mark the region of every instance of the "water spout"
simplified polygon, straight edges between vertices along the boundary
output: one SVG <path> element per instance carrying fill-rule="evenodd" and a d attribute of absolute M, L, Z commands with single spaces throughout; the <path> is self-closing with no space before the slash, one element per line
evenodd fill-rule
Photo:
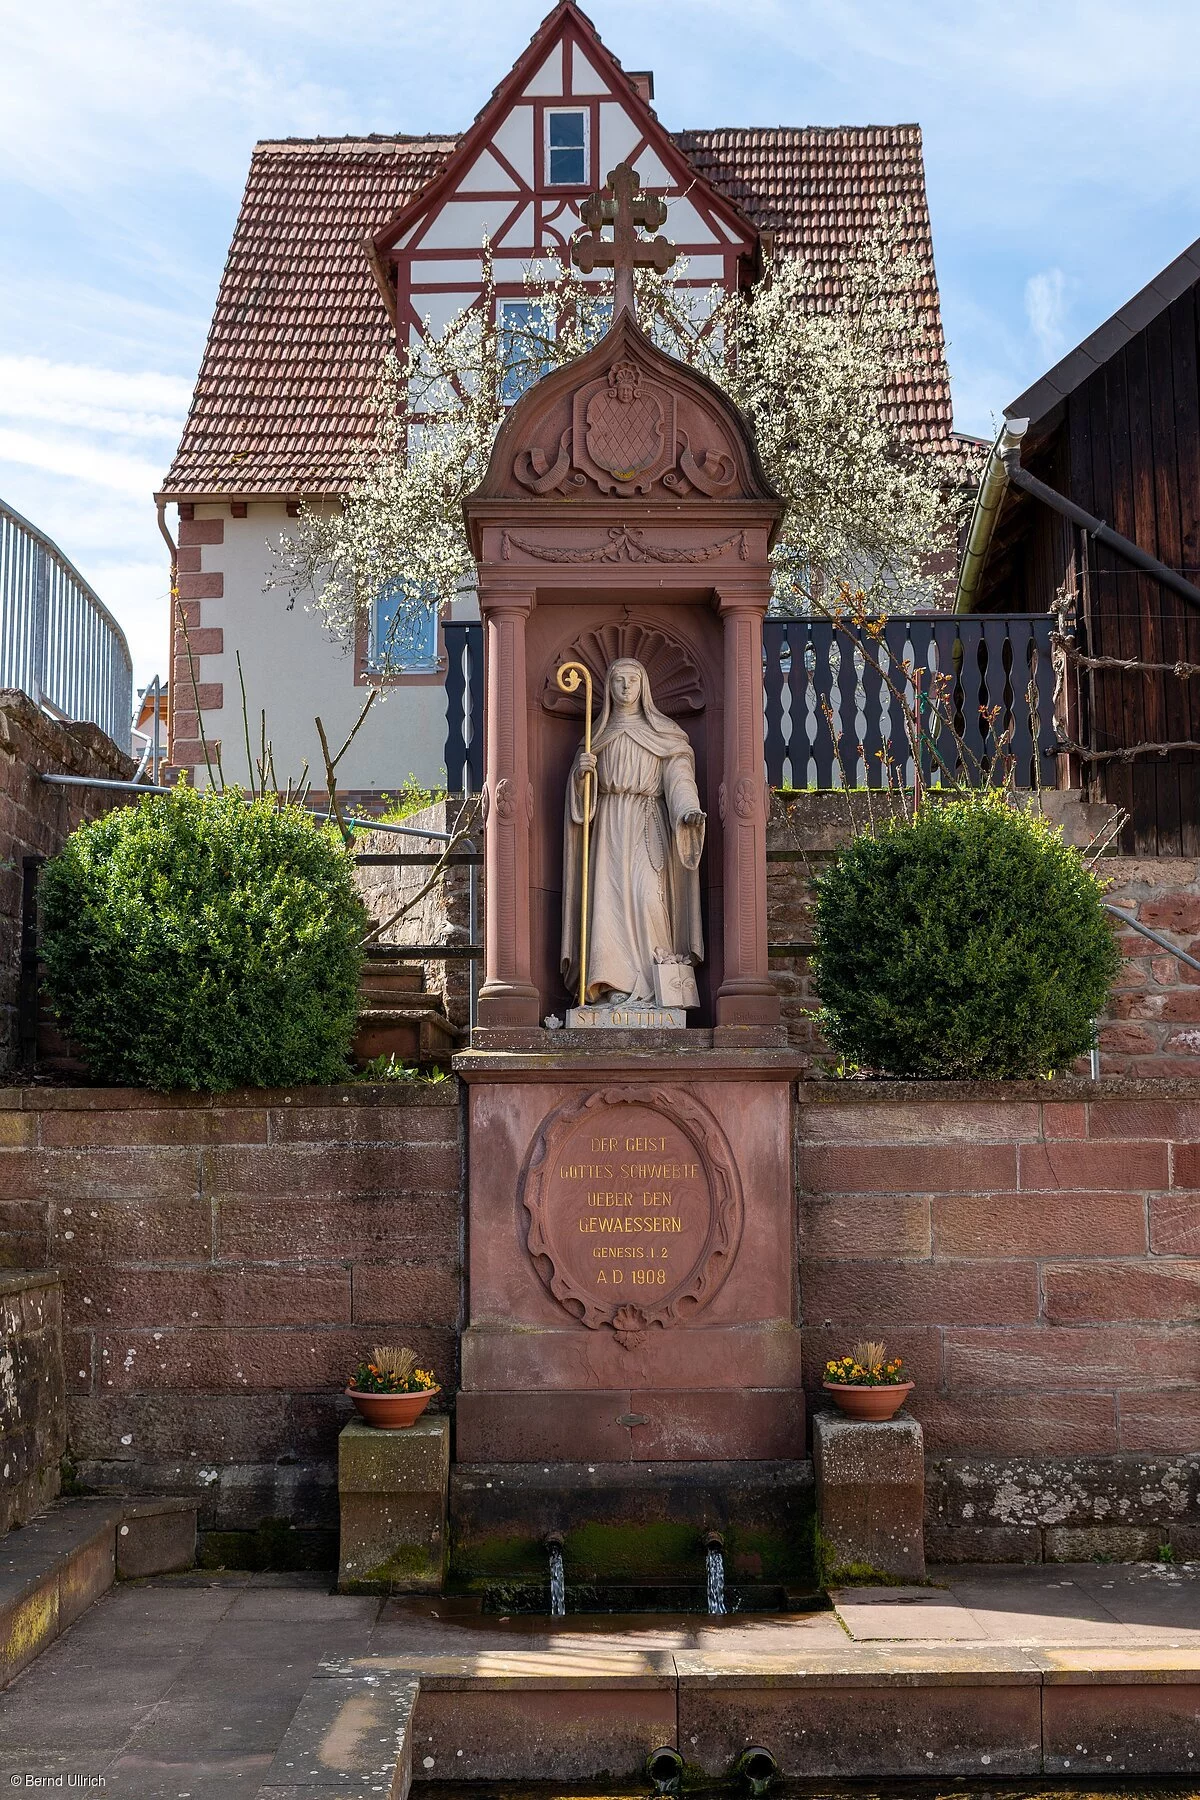
<path fill-rule="evenodd" d="M 564 1565 L 563 1560 L 563 1540 L 560 1534 L 552 1534 L 544 1540 L 549 1562 L 550 1588 L 550 1616 L 559 1617 L 565 1616 L 566 1610 Z"/>
<path fill-rule="evenodd" d="M 683 1758 L 676 1748 L 663 1746 L 651 1752 L 646 1763 L 646 1773 L 654 1785 L 654 1794 L 678 1794 L 685 1767 Z"/>
<path fill-rule="evenodd" d="M 746 1783 L 752 1796 L 762 1796 L 767 1794 L 770 1785 L 779 1773 L 778 1765 L 772 1753 L 759 1745 L 747 1749 L 739 1759 L 736 1771 Z"/>
<path fill-rule="evenodd" d="M 725 1616 L 727 1610 L 725 1592 L 725 1569 L 723 1553 L 723 1540 L 718 1532 L 709 1532 L 705 1538 L 706 1558 L 707 1609 L 710 1616 Z"/>

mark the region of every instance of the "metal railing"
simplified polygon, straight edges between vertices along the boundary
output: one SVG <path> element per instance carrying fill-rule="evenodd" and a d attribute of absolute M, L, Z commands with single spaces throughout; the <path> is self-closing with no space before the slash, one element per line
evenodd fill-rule
<path fill-rule="evenodd" d="M 131 745 L 132 663 L 126 638 L 119 624 L 73 565 L 45 534 L 0 500 L 0 686 L 19 689 L 44 710 L 65 720 L 93 722 L 128 754 Z"/>
<path fill-rule="evenodd" d="M 1055 786 L 1058 779 L 1050 616 L 1020 614 L 971 617 L 926 614 L 853 624 L 823 619 L 768 619 L 764 626 L 765 773 L 771 786 L 795 789 L 914 786 L 979 785 L 988 780 L 999 756 L 1021 787 Z M 478 792 L 482 785 L 484 676 L 482 625 L 460 622 L 445 626 L 448 657 L 445 763 L 450 792 Z"/>
<path fill-rule="evenodd" d="M 768 782 L 774 787 L 800 789 L 977 786 L 995 778 L 997 760 L 1021 787 L 1056 786 L 1054 675 L 1050 649 L 1051 617 L 1025 614 L 961 617 L 938 613 L 853 622 L 823 618 L 769 619 L 764 624 L 765 746 Z"/>
<path fill-rule="evenodd" d="M 446 868 L 465 866 L 468 870 L 468 941 L 466 945 L 379 944 L 396 960 L 415 961 L 434 961 L 469 960 L 469 1028 L 474 1031 L 477 1021 L 479 963 L 483 955 L 483 947 L 478 942 L 478 871 L 484 858 L 472 837 L 458 839 L 462 846 L 460 851 L 446 850 L 436 853 L 361 853 L 354 856 L 357 865 L 412 867 L 442 866 Z M 354 817 L 348 821 L 354 828 L 452 845 L 456 840 L 455 833 Z"/>
<path fill-rule="evenodd" d="M 484 685 L 483 629 L 481 623 L 449 621 L 442 626 L 447 656 L 446 686 L 447 718 L 445 757 L 447 788 L 452 793 L 479 793 L 483 786 L 483 707 Z"/>

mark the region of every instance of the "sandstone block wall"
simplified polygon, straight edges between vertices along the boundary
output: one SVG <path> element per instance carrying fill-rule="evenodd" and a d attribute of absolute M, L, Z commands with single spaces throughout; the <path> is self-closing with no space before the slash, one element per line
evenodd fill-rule
<path fill-rule="evenodd" d="M 460 1307 L 461 1233 L 459 1106 L 455 1082 L 413 1088 L 368 1086 L 171 1099 L 131 1090 L 29 1089 L 0 1092 L 0 1259 L 11 1265 L 53 1262 L 62 1273 L 69 1444 L 81 1482 L 110 1490 L 194 1495 L 205 1531 L 253 1527 L 272 1517 L 328 1529 L 336 1525 L 336 1440 L 350 1407 L 339 1391 L 360 1358 L 378 1341 L 409 1343 L 454 1386 Z"/>
<path fill-rule="evenodd" d="M 903 1356 L 919 1386 L 910 1403 L 932 1452 L 1045 1455 L 1192 1451 L 1200 1445 L 1200 1370 L 1196 1326 L 1200 1303 L 1200 1084 L 1173 1093 L 1156 1083 L 1113 1098 L 1083 1086 L 1085 1098 L 1051 1099 L 1049 1084 L 1000 1084 L 958 1097 L 950 1084 L 821 1084 L 802 1089 L 797 1142 L 802 1234 L 801 1295 L 808 1380 L 817 1383 L 825 1360 L 858 1336 L 882 1336 Z"/>
<path fill-rule="evenodd" d="M 60 1492 L 61 1460 L 67 1445 L 63 1378 L 61 1286 L 55 1272 L 42 1270 L 28 1273 L 0 1273 L 0 1535 L 28 1521 Z"/>
<path fill-rule="evenodd" d="M 909 1406 L 926 1432 L 930 1556 L 1027 1558 L 1200 1552 L 1200 1082 L 1001 1084 L 804 1083 L 798 1092 L 796 1157 L 801 1254 L 799 1289 L 808 1387 L 818 1390 L 826 1358 L 868 1334 L 904 1356 L 918 1384 Z M 251 1531 L 272 1519 L 331 1534 L 336 1522 L 336 1442 L 349 1405 L 339 1391 L 358 1357 L 382 1340 L 409 1342 L 453 1385 L 461 1319 L 463 1149 L 456 1082 L 426 1086 L 367 1086 L 179 1099 L 120 1090 L 32 1088 L 0 1091 L 0 1267 L 61 1269 L 69 1446 L 81 1480 L 100 1489 L 195 1496 L 204 1532 Z"/>
<path fill-rule="evenodd" d="M 797 1150 L 801 1216 L 801 1296 L 807 1383 L 817 1385 L 825 1360 L 868 1335 L 902 1355 L 918 1385 L 908 1408 L 924 1427 L 927 1455 L 927 1548 L 931 1560 L 1019 1560 L 1154 1557 L 1165 1543 L 1181 1556 L 1200 1552 L 1200 1084 L 1127 1083 L 1059 1091 L 1036 1083 L 960 1089 L 947 1084 L 802 1084 Z"/>
<path fill-rule="evenodd" d="M 17 1008 L 19 987 L 23 860 L 29 855 L 52 856 L 79 822 L 103 815 L 122 799 L 114 790 L 53 787 L 40 779 L 43 774 L 71 774 L 123 780 L 131 777 L 135 766 L 97 726 L 83 723 L 64 724 L 49 718 L 21 692 L 0 689 L 0 1075 L 14 1068 L 17 1056 Z"/>
<path fill-rule="evenodd" d="M 1135 931 L 1118 927 L 1118 939 L 1125 960 L 1101 1034 L 1101 1067 L 1104 1074 L 1193 1078 L 1200 1075 L 1200 974 Z M 1200 959 L 1200 865 L 1194 859 L 1170 858 L 1142 859 L 1106 858 L 1103 870 L 1110 882 L 1107 899 Z"/>

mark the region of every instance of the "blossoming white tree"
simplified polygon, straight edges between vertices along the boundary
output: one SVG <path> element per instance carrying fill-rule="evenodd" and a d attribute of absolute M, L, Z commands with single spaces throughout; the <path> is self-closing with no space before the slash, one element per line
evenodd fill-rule
<path fill-rule="evenodd" d="M 753 424 L 766 473 L 786 505 L 773 555 L 777 611 L 825 610 L 850 594 L 858 608 L 903 609 L 938 598 L 937 558 L 951 545 L 959 494 L 947 459 L 902 439 L 886 417 L 886 397 L 899 369 L 923 361 L 930 342 L 914 307 L 918 271 L 895 225 L 874 236 L 845 271 L 836 299 L 819 306 L 811 274 L 799 260 L 776 260 L 752 292 L 732 294 L 681 289 L 655 270 L 637 270 L 639 318 L 664 349 L 722 384 Z M 375 646 L 373 662 L 384 674 L 397 636 L 422 608 L 443 607 L 471 584 L 473 569 L 460 503 L 481 480 L 505 407 L 538 376 L 593 347 L 611 321 L 611 286 L 553 265 L 528 271 L 530 301 L 522 326 L 499 326 L 492 271 L 486 262 L 482 301 L 458 313 L 444 330 L 384 362 L 378 393 L 376 433 L 359 451 L 349 490 L 339 508 L 305 507 L 294 535 L 281 539 L 276 580 L 295 598 L 310 595 L 334 634 L 351 643 L 359 621 L 385 589 L 401 595 L 386 642 Z"/>

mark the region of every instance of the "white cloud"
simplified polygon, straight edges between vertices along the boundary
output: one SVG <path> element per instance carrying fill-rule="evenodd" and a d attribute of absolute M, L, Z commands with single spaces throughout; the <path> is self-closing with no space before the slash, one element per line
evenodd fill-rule
<path fill-rule="evenodd" d="M 162 467 L 97 445 L 88 445 L 72 435 L 49 435 L 0 427 L 0 462 L 24 464 L 36 469 L 81 480 L 130 495 L 144 495 L 148 506 L 150 497 L 161 479 Z"/>
<path fill-rule="evenodd" d="M 1056 361 L 1067 347 L 1065 327 L 1066 311 L 1066 277 L 1060 268 L 1053 268 L 1032 274 L 1025 283 L 1025 310 L 1029 325 L 1043 357 L 1049 362 Z"/>
<path fill-rule="evenodd" d="M 37 356 L 16 357 L 0 355 L 0 417 L 72 427 L 74 432 L 160 441 L 169 450 L 177 439 L 191 396 L 191 382 L 151 372 L 127 373 L 81 365 L 55 363 Z"/>

